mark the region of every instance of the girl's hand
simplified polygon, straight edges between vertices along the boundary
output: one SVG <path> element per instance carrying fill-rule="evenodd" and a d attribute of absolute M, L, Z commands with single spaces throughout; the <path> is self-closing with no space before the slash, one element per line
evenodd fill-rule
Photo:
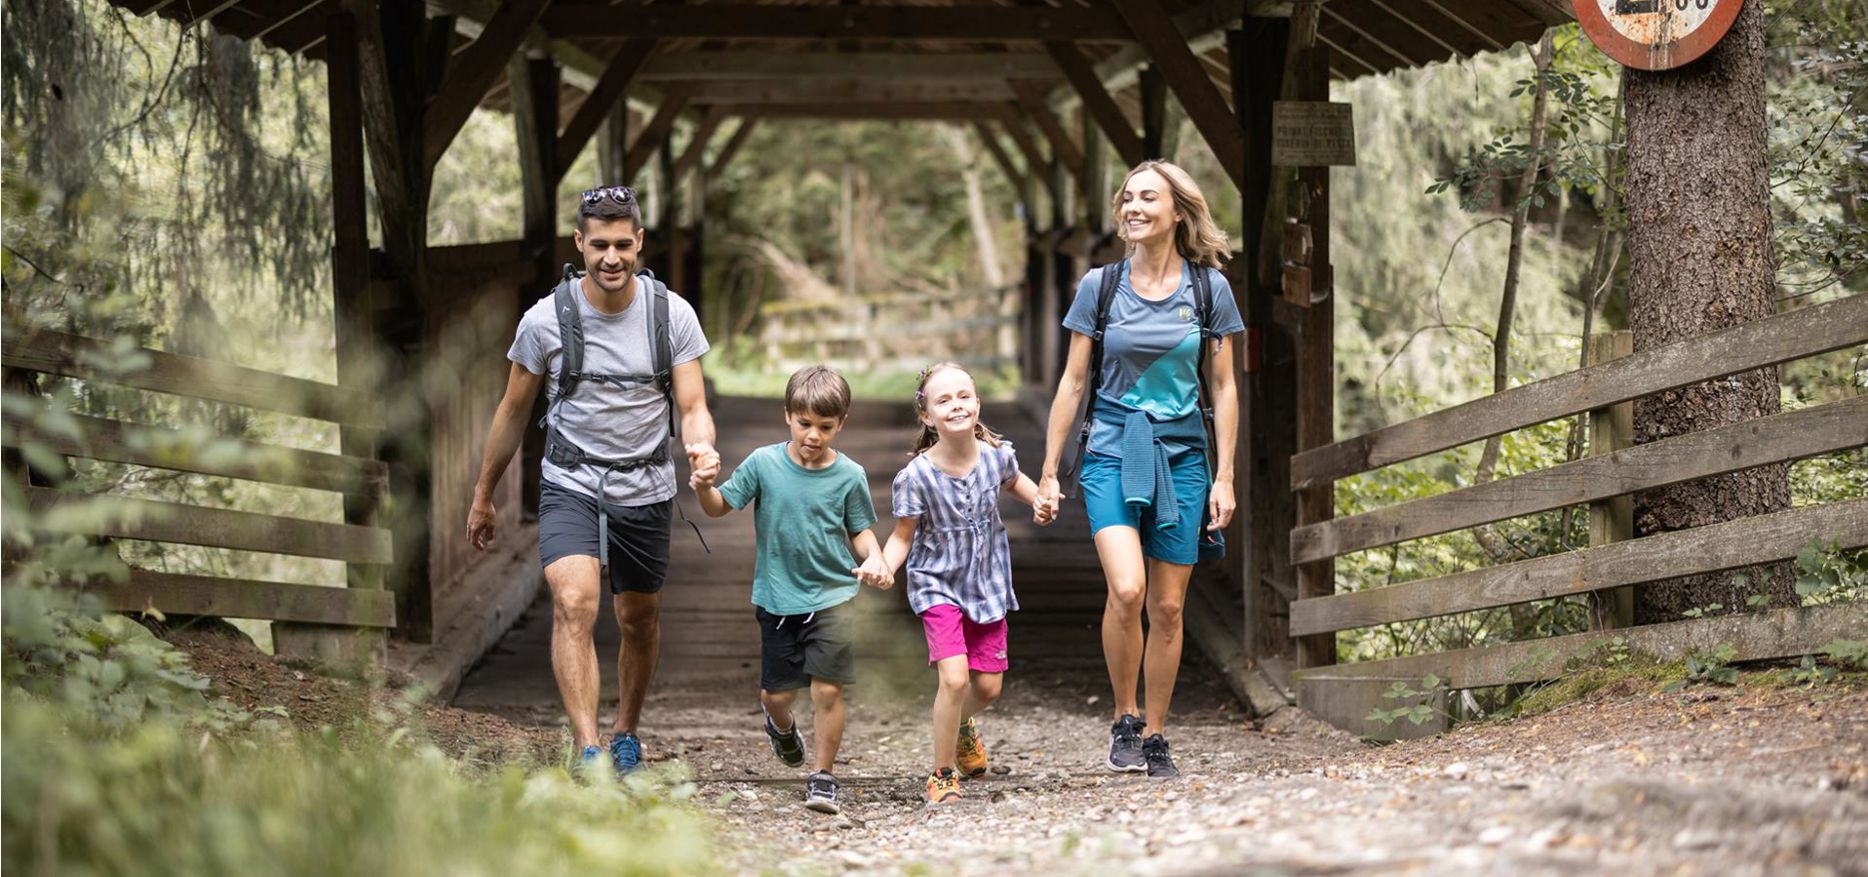
<path fill-rule="evenodd" d="M 1040 524 L 1047 524 L 1055 518 L 1061 506 L 1061 489 L 1056 474 L 1046 474 L 1039 480 L 1036 500 L 1033 505 L 1034 509 L 1034 521 Z"/>
<path fill-rule="evenodd" d="M 1209 493 L 1209 519 L 1208 530 L 1220 530 L 1228 524 L 1236 508 L 1232 484 L 1228 481 L 1215 481 L 1211 486 Z"/>
<path fill-rule="evenodd" d="M 861 583 L 870 585 L 883 590 L 889 589 L 894 583 L 894 575 L 883 558 L 878 553 L 871 556 L 860 566 L 853 571 Z"/>

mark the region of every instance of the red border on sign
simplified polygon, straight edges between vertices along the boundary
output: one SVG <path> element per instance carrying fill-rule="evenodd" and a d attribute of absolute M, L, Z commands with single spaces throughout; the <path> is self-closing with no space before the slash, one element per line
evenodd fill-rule
<path fill-rule="evenodd" d="M 1668 45 L 1665 51 L 1639 43 L 1624 36 L 1607 20 L 1596 0 L 1572 0 L 1572 7 L 1583 30 L 1595 45 L 1616 61 L 1628 67 L 1645 70 L 1669 69 L 1687 64 L 1705 54 L 1727 33 L 1740 10 L 1743 0 L 1718 0 L 1718 5 L 1704 23 L 1683 39 Z"/>

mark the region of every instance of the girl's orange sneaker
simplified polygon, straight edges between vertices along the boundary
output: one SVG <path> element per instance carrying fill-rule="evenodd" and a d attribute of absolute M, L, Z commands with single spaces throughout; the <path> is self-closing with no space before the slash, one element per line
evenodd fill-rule
<path fill-rule="evenodd" d="M 979 736 L 973 718 L 969 718 L 960 725 L 956 752 L 959 771 L 966 777 L 975 778 L 985 775 L 988 770 L 988 759 L 987 750 Z"/>
<path fill-rule="evenodd" d="M 958 781 L 958 777 L 953 768 L 944 767 L 928 776 L 926 791 L 926 805 L 931 808 L 958 801 L 961 797 Z"/>

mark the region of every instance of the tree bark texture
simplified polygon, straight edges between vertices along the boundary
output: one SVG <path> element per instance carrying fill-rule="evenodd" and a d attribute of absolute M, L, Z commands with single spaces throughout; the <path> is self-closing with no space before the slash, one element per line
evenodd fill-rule
<path fill-rule="evenodd" d="M 1723 42 L 1696 62 L 1667 72 L 1627 71 L 1627 192 L 1631 323 L 1637 352 L 1772 315 L 1776 267 L 1771 247 L 1764 82 L 1765 28 L 1763 3 L 1747 3 Z M 1790 507 L 1786 465 L 1773 465 L 1639 493 L 1635 500 L 1636 536 L 1706 525 Z M 1635 403 L 1634 441 L 1642 443 L 1767 415 L 1780 410 L 1777 370 L 1763 369 L 1643 398 Z M 1748 595 L 1767 589 L 1773 605 L 1795 605 L 1796 598 L 1787 568 L 1780 566 L 1745 572 L 1745 586 L 1731 573 L 1679 578 L 1640 586 L 1636 607 L 1636 624 L 1679 619 L 1684 611 L 1717 603 L 1727 611 L 1745 609 Z"/>

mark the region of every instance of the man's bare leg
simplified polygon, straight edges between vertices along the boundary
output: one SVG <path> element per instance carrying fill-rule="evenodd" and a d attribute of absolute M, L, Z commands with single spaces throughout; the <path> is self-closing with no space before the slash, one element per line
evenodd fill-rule
<path fill-rule="evenodd" d="M 625 592 L 614 597 L 614 606 L 622 639 L 618 657 L 619 689 L 619 703 L 613 731 L 617 733 L 635 733 L 648 687 L 656 665 L 659 651 L 659 593 Z"/>
<path fill-rule="evenodd" d="M 576 744 L 580 748 L 599 744 L 597 729 L 597 707 L 600 682 L 593 635 L 599 604 L 599 569 L 597 557 L 566 556 L 545 567 L 545 574 L 552 597 L 553 615 L 551 638 L 551 658 L 553 670 Z"/>

